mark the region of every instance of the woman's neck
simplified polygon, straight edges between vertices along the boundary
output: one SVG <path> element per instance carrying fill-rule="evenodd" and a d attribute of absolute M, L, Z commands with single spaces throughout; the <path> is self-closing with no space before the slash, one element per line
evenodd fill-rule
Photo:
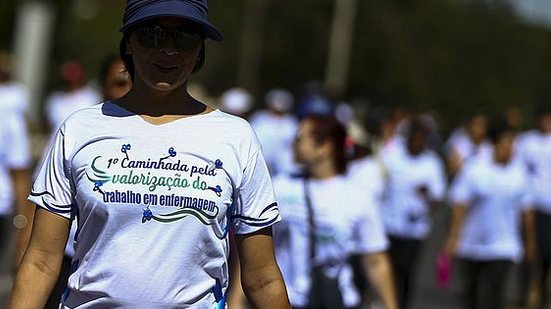
<path fill-rule="evenodd" d="M 337 170 L 331 162 L 330 162 L 323 161 L 313 165 L 308 168 L 309 176 L 314 179 L 325 179 L 334 177 L 338 175 L 339 174 Z"/>
<path fill-rule="evenodd" d="M 167 92 L 151 90 L 144 86 L 141 87 L 137 86 L 131 88 L 128 94 L 115 102 L 128 110 L 137 114 L 155 117 L 159 117 L 171 115 L 176 116 L 186 116 L 195 115 L 207 112 L 209 109 L 206 105 L 196 100 L 187 92 L 186 87 L 182 87 L 175 91 Z"/>

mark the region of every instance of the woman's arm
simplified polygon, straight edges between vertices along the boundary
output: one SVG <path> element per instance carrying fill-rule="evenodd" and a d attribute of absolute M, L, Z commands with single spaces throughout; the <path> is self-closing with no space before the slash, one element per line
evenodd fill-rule
<path fill-rule="evenodd" d="M 536 243 L 535 220 L 534 210 L 526 210 L 522 215 L 523 228 L 524 232 L 524 253 L 526 261 L 533 262 L 536 256 Z"/>
<path fill-rule="evenodd" d="M 369 281 L 384 304 L 386 309 L 398 309 L 391 264 L 385 252 L 378 252 L 376 253 L 364 255 L 362 259 L 364 269 Z"/>
<path fill-rule="evenodd" d="M 280 309 L 290 308 L 287 294 L 284 282 L 278 266 L 276 262 L 274 253 L 271 226 L 254 233 L 245 235 L 236 235 L 236 240 L 241 270 L 241 278 L 243 290 L 252 308 L 269 308 Z"/>
<path fill-rule="evenodd" d="M 10 297 L 9 309 L 26 309 L 43 308 L 58 277 L 64 253 L 64 248 L 69 234 L 70 221 L 62 217 L 37 207 L 35 215 L 30 242 L 21 262 Z"/>
<path fill-rule="evenodd" d="M 463 227 L 463 224 L 467 209 L 467 206 L 463 204 L 456 204 L 453 208 L 451 225 L 448 237 L 445 246 L 444 250 L 447 255 L 451 257 L 455 255 L 459 238 L 460 233 Z"/>

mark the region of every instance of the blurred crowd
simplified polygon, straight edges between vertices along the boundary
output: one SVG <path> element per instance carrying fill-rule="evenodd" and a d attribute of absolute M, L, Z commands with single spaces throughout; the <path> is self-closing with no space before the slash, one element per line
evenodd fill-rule
<path fill-rule="evenodd" d="M 314 288 L 317 283 L 305 280 L 304 271 L 321 265 L 327 277 L 336 279 L 343 308 L 363 308 L 385 296 L 380 272 L 374 271 L 374 258 L 384 256 L 388 261 L 399 308 L 411 307 L 420 255 L 424 245 L 431 236 L 435 211 L 445 212 L 447 230 L 435 261 L 439 288 L 449 288 L 451 271 L 461 277 L 462 297 L 466 308 L 505 308 L 512 298 L 520 308 L 549 307 L 548 272 L 551 264 L 551 104 L 543 104 L 536 109 L 534 127 L 525 127 L 520 107 L 511 107 L 499 118 L 479 112 L 473 114 L 445 137 L 432 111 L 411 111 L 403 106 L 384 106 L 358 110 L 356 106 L 331 99 L 317 83 L 309 83 L 298 97 L 285 88 L 272 88 L 260 100 L 243 88 L 230 88 L 215 99 L 199 85 L 189 85 L 189 89 L 198 100 L 248 120 L 255 130 L 274 181 L 274 187 L 283 218 L 274 231 L 275 251 L 294 307 L 302 307 L 305 289 Z M 31 143 L 25 120 L 30 98 L 24 86 L 11 78 L 10 55 L 2 52 L 0 59 L 0 221 L 1 252 L 5 258 L 18 251 L 9 249 L 24 241 L 6 236 L 23 224 L 14 214 L 16 209 L 25 207 L 33 164 L 32 153 L 37 151 Z M 56 130 L 67 116 L 78 109 L 124 96 L 131 82 L 118 56 L 108 56 L 95 83 L 91 83 L 79 61 L 67 61 L 58 71 L 66 87 L 48 95 L 43 112 L 50 133 Z M 62 274 L 52 297 L 56 301 L 62 292 L 69 272 L 73 248 L 69 240 Z M 238 275 L 233 275 L 230 297 L 230 309 L 245 306 L 236 286 Z M 507 294 L 511 279 L 517 282 L 514 298 Z"/>

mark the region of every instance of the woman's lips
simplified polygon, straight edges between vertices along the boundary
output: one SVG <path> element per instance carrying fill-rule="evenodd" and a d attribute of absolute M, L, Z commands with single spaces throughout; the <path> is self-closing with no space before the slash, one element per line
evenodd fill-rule
<path fill-rule="evenodd" d="M 178 69 L 178 66 L 176 65 L 172 65 L 160 63 L 155 63 L 154 66 L 157 70 L 163 73 L 170 73 Z"/>

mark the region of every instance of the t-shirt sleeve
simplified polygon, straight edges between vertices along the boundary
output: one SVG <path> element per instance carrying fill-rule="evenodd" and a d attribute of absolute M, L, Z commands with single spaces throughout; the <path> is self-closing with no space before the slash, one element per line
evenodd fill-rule
<path fill-rule="evenodd" d="M 525 184 L 520 196 L 520 204 L 521 208 L 523 211 L 532 210 L 534 207 L 536 202 L 534 189 L 529 180 L 531 176 L 527 168 L 525 168 L 524 184 Z"/>
<path fill-rule="evenodd" d="M 235 213 L 233 219 L 234 230 L 236 234 L 249 234 L 272 225 L 281 220 L 280 213 L 276 201 L 271 179 L 268 170 L 265 160 L 259 148 L 250 158 L 244 170 L 242 181 L 239 188 L 235 206 Z"/>
<path fill-rule="evenodd" d="M 469 178 L 469 170 L 467 166 L 464 166 L 456 177 L 453 181 L 450 188 L 449 195 L 449 200 L 452 206 L 458 204 L 466 204 L 470 203 L 472 199 L 474 194 L 472 188 Z"/>
<path fill-rule="evenodd" d="M 362 207 L 359 212 L 358 220 L 356 222 L 357 227 L 355 233 L 356 244 L 355 244 L 354 253 L 361 254 L 369 254 L 384 251 L 388 248 L 389 244 L 382 219 L 380 213 L 379 206 L 374 202 L 372 198 L 367 197 L 362 199 Z"/>
<path fill-rule="evenodd" d="M 433 200 L 439 201 L 445 199 L 446 183 L 446 178 L 443 164 L 441 160 L 436 156 L 434 155 L 432 165 L 432 172 L 430 176 L 429 188 L 429 192 L 430 196 Z"/>
<path fill-rule="evenodd" d="M 6 160 L 7 166 L 11 169 L 25 169 L 29 167 L 31 159 L 30 153 L 30 149 L 26 124 L 24 117 L 21 113 L 17 112 L 11 115 L 6 117 L 7 127 L 8 131 L 6 135 L 7 139 L 7 145 L 9 145 L 9 150 L 6 154 Z"/>
<path fill-rule="evenodd" d="M 65 147 L 65 135 L 62 127 L 56 134 L 52 140 L 50 146 L 36 172 L 32 189 L 28 199 L 40 207 L 66 218 L 71 219 L 73 201 L 73 192 L 70 179 L 70 171 L 67 162 L 67 155 Z"/>

